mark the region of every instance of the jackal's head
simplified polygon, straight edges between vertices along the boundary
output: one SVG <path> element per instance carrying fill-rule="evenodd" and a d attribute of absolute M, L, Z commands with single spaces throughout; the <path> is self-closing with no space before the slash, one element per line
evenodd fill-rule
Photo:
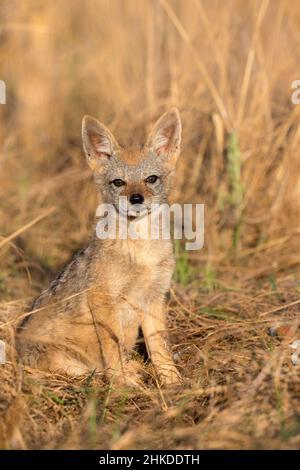
<path fill-rule="evenodd" d="M 160 204 L 166 202 L 171 188 L 176 162 L 180 151 L 181 133 L 181 123 L 178 110 L 173 108 L 159 119 L 154 126 L 142 148 L 124 148 L 120 146 L 108 128 L 94 118 L 87 116 L 83 117 L 82 131 L 83 146 L 88 162 L 94 173 L 96 183 L 100 189 L 104 203 L 113 204 L 116 209 L 120 210 L 119 201 L 121 196 L 126 197 L 127 205 L 127 215 L 131 217 L 150 212 L 152 204 Z"/>

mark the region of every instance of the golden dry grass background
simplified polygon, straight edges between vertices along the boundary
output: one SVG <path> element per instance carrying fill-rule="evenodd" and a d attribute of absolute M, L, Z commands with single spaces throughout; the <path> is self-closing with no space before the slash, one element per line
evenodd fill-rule
<path fill-rule="evenodd" d="M 2 0 L 0 4 L 0 79 L 7 83 L 7 104 L 0 107 L 0 269 L 0 338 L 7 340 L 9 361 L 0 367 L 0 442 L 2 447 L 191 448 L 298 448 L 300 444 L 299 368 L 291 365 L 289 344 L 300 336 L 298 330 L 300 271 L 300 181 L 299 177 L 300 107 L 291 103 L 291 82 L 299 78 L 300 44 L 300 5 L 294 0 L 251 1 L 239 0 L 65 0 L 61 2 L 25 0 L 21 2 Z M 82 115 L 88 113 L 102 120 L 124 144 L 143 138 L 155 119 L 174 104 L 181 110 L 183 128 L 183 144 L 174 196 L 180 202 L 205 202 L 205 245 L 202 251 L 187 254 L 177 245 L 177 266 L 168 308 L 172 341 L 178 365 L 183 371 L 185 382 L 181 389 L 162 391 L 151 380 L 144 390 L 116 390 L 105 385 L 97 375 L 79 381 L 19 369 L 14 352 L 14 328 L 27 302 L 43 288 L 88 236 L 96 207 L 94 187 L 81 150 L 80 131 Z M 289 326 L 288 334 L 271 338 L 267 328 L 279 321 Z"/>

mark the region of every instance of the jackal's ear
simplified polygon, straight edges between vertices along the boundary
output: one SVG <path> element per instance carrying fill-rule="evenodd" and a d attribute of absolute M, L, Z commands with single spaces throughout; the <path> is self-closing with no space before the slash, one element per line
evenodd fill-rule
<path fill-rule="evenodd" d="M 118 146 L 117 142 L 112 134 L 106 126 L 91 116 L 85 115 L 82 122 L 82 135 L 83 147 L 90 167 L 94 170 L 100 167 L 102 163 L 107 162 L 113 154 L 115 150 L 117 150 Z"/>
<path fill-rule="evenodd" d="M 172 160 L 176 161 L 180 151 L 181 135 L 181 122 L 179 113 L 177 108 L 173 108 L 161 116 L 155 124 L 147 140 L 146 144 L 148 148 L 155 152 L 156 155 L 164 157 L 172 157 Z"/>

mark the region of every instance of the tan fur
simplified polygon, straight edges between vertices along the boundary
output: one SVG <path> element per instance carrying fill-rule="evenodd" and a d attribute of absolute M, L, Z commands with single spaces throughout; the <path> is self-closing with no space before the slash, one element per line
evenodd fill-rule
<path fill-rule="evenodd" d="M 121 155 L 122 160 L 126 162 L 129 165 L 135 165 L 140 161 L 144 154 L 144 150 L 138 147 L 130 147 L 132 148 L 124 149 Z"/>
<path fill-rule="evenodd" d="M 34 367 L 71 374 L 83 374 L 95 368 L 105 371 L 108 376 L 133 383 L 137 383 L 136 368 L 130 357 L 138 335 L 138 327 L 142 328 L 147 348 L 160 379 L 165 383 L 174 383 L 180 378 L 167 345 L 164 300 L 169 286 L 174 267 L 173 249 L 170 240 L 139 240 L 128 239 L 100 240 L 94 233 L 87 247 L 74 257 L 70 264 L 34 302 L 31 315 L 20 325 L 17 337 L 17 344 L 21 360 Z M 120 150 L 113 137 L 104 126 L 91 118 L 86 118 L 83 130 L 84 145 L 89 164 L 95 172 L 95 178 L 105 202 L 114 202 L 115 195 L 111 195 L 111 172 L 121 172 L 128 181 L 118 194 L 126 195 L 142 193 L 147 203 L 153 198 L 157 199 L 162 192 L 160 188 L 152 189 L 145 182 L 146 174 L 160 171 L 161 187 L 169 188 L 171 175 L 167 168 L 179 148 L 170 140 L 165 160 L 158 156 L 160 167 L 153 156 L 156 152 L 155 140 L 141 150 Z M 174 122 L 180 127 L 178 112 L 173 110 L 164 115 L 163 126 Z M 141 230 L 145 229 L 146 217 L 132 221 Z M 113 155 L 114 150 L 117 154 L 116 170 L 112 170 Z M 128 164 L 137 172 L 129 175 Z M 103 179 L 98 182 L 99 174 Z M 160 201 L 165 200 L 165 193 Z"/>

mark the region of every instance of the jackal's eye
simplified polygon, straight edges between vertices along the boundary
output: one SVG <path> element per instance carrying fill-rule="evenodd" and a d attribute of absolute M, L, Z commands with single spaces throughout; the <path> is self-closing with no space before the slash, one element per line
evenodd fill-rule
<path fill-rule="evenodd" d="M 116 179 L 112 181 L 112 184 L 117 187 L 121 187 L 121 186 L 125 185 L 125 181 L 124 181 L 121 179 Z"/>
<path fill-rule="evenodd" d="M 158 179 L 158 176 L 154 175 L 151 175 L 147 177 L 145 181 L 146 181 L 146 183 L 154 184 Z"/>

